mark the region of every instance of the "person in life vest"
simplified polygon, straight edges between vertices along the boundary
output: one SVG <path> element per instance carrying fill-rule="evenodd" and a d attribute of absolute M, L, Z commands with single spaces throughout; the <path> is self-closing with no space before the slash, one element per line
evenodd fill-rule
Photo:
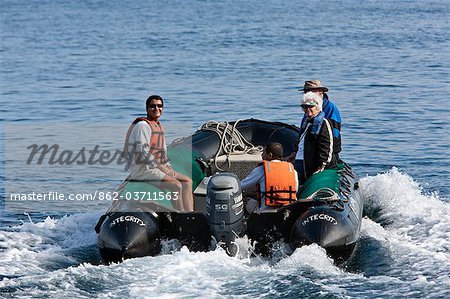
<path fill-rule="evenodd" d="M 241 186 L 243 190 L 250 190 L 256 186 L 259 188 L 259 201 L 254 199 L 249 199 L 246 206 L 247 211 L 250 213 L 257 209 L 263 210 L 269 208 L 276 208 L 296 201 L 296 194 L 298 190 L 298 179 L 297 174 L 292 163 L 280 160 L 283 155 L 283 148 L 280 143 L 272 142 L 265 146 L 262 156 L 263 162 L 259 165 L 245 178 L 241 182 Z"/>
<path fill-rule="evenodd" d="M 322 96 L 314 92 L 308 92 L 304 94 L 301 106 L 305 114 L 306 120 L 300 129 L 300 136 L 298 142 L 294 165 L 299 175 L 299 180 L 302 184 L 312 175 L 325 169 L 332 168 L 337 166 L 337 159 L 334 150 L 334 146 L 333 129 L 330 121 L 325 116 L 325 114 L 322 110 Z"/>
<path fill-rule="evenodd" d="M 125 143 L 124 153 L 128 160 L 126 169 L 130 170 L 130 180 L 146 181 L 173 192 L 171 197 L 174 208 L 183 211 L 193 211 L 194 207 L 193 205 L 192 182 L 191 178 L 174 170 L 167 157 L 167 147 L 165 139 L 163 126 L 159 120 L 163 112 L 164 104 L 163 99 L 157 95 L 151 95 L 146 101 L 146 105 L 147 117 L 140 117 L 134 120 L 128 130 Z"/>

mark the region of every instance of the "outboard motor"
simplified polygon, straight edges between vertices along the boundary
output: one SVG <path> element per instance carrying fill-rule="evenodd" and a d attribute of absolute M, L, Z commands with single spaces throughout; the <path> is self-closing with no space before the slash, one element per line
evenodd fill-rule
<path fill-rule="evenodd" d="M 235 174 L 229 173 L 218 173 L 210 178 L 207 186 L 206 205 L 206 217 L 211 231 L 219 244 L 221 244 L 226 249 L 228 254 L 232 256 L 238 254 L 238 246 L 234 241 L 236 237 L 240 235 L 243 230 L 243 214 L 244 216 L 242 193 L 239 179 Z"/>

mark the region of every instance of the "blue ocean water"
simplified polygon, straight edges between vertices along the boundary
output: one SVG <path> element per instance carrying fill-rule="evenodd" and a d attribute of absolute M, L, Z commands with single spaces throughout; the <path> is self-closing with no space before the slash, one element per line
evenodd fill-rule
<path fill-rule="evenodd" d="M 10 145 L 28 141 L 27 133 L 15 134 L 20 128 L 70 125 L 81 130 L 66 136 L 75 142 L 87 136 L 89 126 L 124 128 L 136 116 L 141 114 L 148 94 L 159 94 L 167 100 L 163 121 L 193 129 L 209 120 L 228 121 L 250 117 L 298 124 L 301 116 L 299 89 L 307 79 L 319 79 L 330 88 L 329 96 L 339 107 L 343 120 L 343 159 L 353 166 L 362 179 L 361 186 L 365 196 L 367 217 L 363 219 L 361 241 L 354 257 L 344 268 L 336 267 L 319 247 L 307 246 L 286 257 L 282 247 L 272 259 L 229 258 L 224 252 L 194 253 L 167 241 L 164 255 L 131 260 L 112 266 L 100 265 L 93 228 L 104 207 L 78 213 L 44 211 L 26 214 L 3 207 L 0 211 L 0 297 L 61 297 L 80 298 L 103 297 L 229 297 L 394 298 L 444 298 L 450 296 L 450 109 L 449 1 L 443 1 L 238 1 L 172 1 L 140 3 L 132 1 L 0 1 L 0 105 L 2 195 L 11 177 L 20 177 L 22 172 L 9 163 L 15 153 L 7 150 Z M 96 167 L 82 170 L 88 184 L 115 187 L 126 174 L 105 172 Z M 54 188 L 55 181 L 42 181 L 41 187 Z M 43 136 L 54 133 L 43 130 Z"/>

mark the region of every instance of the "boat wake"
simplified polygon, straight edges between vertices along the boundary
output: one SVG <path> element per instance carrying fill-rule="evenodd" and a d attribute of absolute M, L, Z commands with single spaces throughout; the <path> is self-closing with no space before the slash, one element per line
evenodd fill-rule
<path fill-rule="evenodd" d="M 380 225 L 390 234 L 394 233 L 408 241 L 410 245 L 439 254 L 448 252 L 450 248 L 450 204 L 434 193 L 424 195 L 422 187 L 409 176 L 400 172 L 397 168 L 393 167 L 389 172 L 372 177 L 366 177 L 361 180 L 362 192 L 366 200 L 365 209 L 367 216 Z"/>
<path fill-rule="evenodd" d="M 361 189 L 366 200 L 365 209 L 366 217 L 362 223 L 362 238 L 358 252 L 353 262 L 353 268 L 367 276 L 380 276 L 387 275 L 412 284 L 418 283 L 430 288 L 430 296 L 434 289 L 440 297 L 443 289 L 450 284 L 448 274 L 450 270 L 450 205 L 446 199 L 440 197 L 435 193 L 425 194 L 422 187 L 408 175 L 393 167 L 389 172 L 361 179 Z"/>
<path fill-rule="evenodd" d="M 6 277 L 17 277 L 27 275 L 34 275 L 41 274 L 47 271 L 78 265 L 83 262 L 94 262 L 99 259 L 96 246 L 94 246 L 96 241 L 96 235 L 92 228 L 96 221 L 100 213 L 88 213 L 71 215 L 56 219 L 48 217 L 40 222 L 31 219 L 21 225 L 15 226 L 0 230 L 0 274 Z"/>
<path fill-rule="evenodd" d="M 366 201 L 365 207 L 366 215 L 362 222 L 361 239 L 354 255 L 343 267 L 336 266 L 321 247 L 314 245 L 298 248 L 291 254 L 282 243 L 274 244 L 273 256 L 269 258 L 252 257 L 252 245 L 245 237 L 236 240 L 240 254 L 236 257 L 229 257 L 221 247 L 209 252 L 191 252 L 173 240 L 163 242 L 162 255 L 126 260 L 121 264 L 101 265 L 96 245 L 96 235 L 93 229 L 100 213 L 75 214 L 57 219 L 47 218 L 42 221 L 30 222 L 0 230 L 0 296 L 44 296 L 50 292 L 54 297 L 88 297 L 94 295 L 125 297 L 196 296 L 219 297 L 237 295 L 244 297 L 267 296 L 348 296 L 352 297 L 373 296 L 374 289 L 381 298 L 397 294 L 400 289 L 406 297 L 428 296 L 435 297 L 448 297 L 450 262 L 450 204 L 435 194 L 424 194 L 420 185 L 409 176 L 394 168 L 385 173 L 361 178 L 360 185 Z"/>

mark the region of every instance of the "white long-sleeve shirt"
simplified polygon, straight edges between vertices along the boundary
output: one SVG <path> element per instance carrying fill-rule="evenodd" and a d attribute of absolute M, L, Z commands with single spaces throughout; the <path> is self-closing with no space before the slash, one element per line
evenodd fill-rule
<path fill-rule="evenodd" d="M 310 125 L 310 123 L 308 123 L 300 138 L 298 145 L 297 154 L 296 152 L 295 160 L 304 160 L 304 142 L 306 133 Z"/>

